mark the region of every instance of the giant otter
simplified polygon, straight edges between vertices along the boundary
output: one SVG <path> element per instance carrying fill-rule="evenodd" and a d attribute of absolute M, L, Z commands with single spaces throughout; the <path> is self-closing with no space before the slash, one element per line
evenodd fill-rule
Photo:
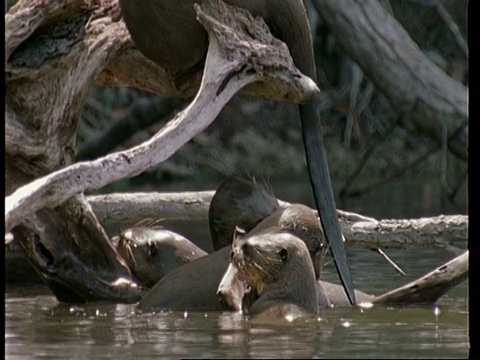
<path fill-rule="evenodd" d="M 209 220 L 210 233 L 214 250 L 218 250 L 226 246 L 230 246 L 234 237 L 234 231 L 237 226 L 246 232 L 251 230 L 262 220 L 270 215 L 281 206 L 277 199 L 266 185 L 257 184 L 254 180 L 250 181 L 238 177 L 232 176 L 223 181 L 216 191 L 211 201 L 208 214 Z"/>
<path fill-rule="evenodd" d="M 140 301 L 140 308 L 144 309 L 203 310 L 221 310 L 230 309 L 230 305 L 218 301 L 216 295 L 218 286 L 229 265 L 229 256 L 231 249 L 231 244 L 207 256 L 197 259 L 174 270 L 161 279 Z M 262 234 L 276 234 L 280 232 L 287 232 L 300 238 L 305 242 L 316 269 L 316 275 L 318 275 L 323 252 L 325 248 L 322 243 L 323 239 L 319 223 L 312 209 L 300 204 L 293 204 L 283 208 L 279 208 L 263 220 L 244 236 L 252 236 Z"/>
<path fill-rule="evenodd" d="M 258 297 L 250 306 L 242 308 L 246 314 L 258 318 L 283 318 L 290 321 L 300 317 L 316 315 L 319 308 L 316 287 L 316 278 L 309 252 L 304 241 L 288 233 L 269 233 L 256 236 L 238 237 L 233 241 L 231 256 L 231 262 L 237 270 L 239 278 L 244 281 L 254 290 Z"/>
<path fill-rule="evenodd" d="M 216 239 L 219 244 L 226 243 L 230 244 L 211 254 L 181 266 L 163 277 L 140 301 L 140 308 L 149 310 L 153 309 L 190 310 L 227 310 L 238 309 L 239 299 L 231 302 L 221 296 L 219 301 L 216 294 L 223 277 L 229 267 L 229 256 L 236 226 L 241 223 L 251 236 L 272 233 L 287 232 L 296 236 L 306 243 L 314 266 L 316 278 L 320 277 L 320 271 L 326 250 L 323 233 L 314 211 L 305 205 L 291 204 L 283 209 L 269 189 L 254 182 L 236 177 L 229 177 L 219 187 L 212 199 L 209 211 L 209 220 L 212 239 Z M 342 286 L 319 281 L 317 291 L 320 307 L 326 307 L 330 305 L 345 306 L 350 305 Z M 360 301 L 371 301 L 373 297 L 360 291 L 354 290 Z M 327 294 L 324 290 L 325 283 L 332 294 Z M 329 300 L 330 296 L 335 299 L 334 304 Z M 236 286 L 233 282 L 225 286 Z"/>
<path fill-rule="evenodd" d="M 186 76 L 201 71 L 208 47 L 208 36 L 203 27 L 197 22 L 193 4 L 198 0 L 120 0 L 122 14 L 131 36 L 141 52 L 176 77 Z M 338 274 L 351 303 L 355 303 L 354 291 L 336 212 L 334 197 L 323 142 L 319 113 L 317 107 L 320 95 L 313 95 L 309 101 L 299 106 L 304 144 L 309 172 L 314 198 L 327 239 L 330 246 Z M 316 81 L 316 71 L 311 32 L 305 8 L 302 0 L 224 0 L 228 4 L 245 8 L 255 16 L 261 16 L 270 28 L 274 36 L 285 42 L 289 48 L 295 64 L 304 74 Z"/>
<path fill-rule="evenodd" d="M 315 212 L 302 205 L 293 205 L 282 208 L 269 189 L 251 181 L 233 177 L 227 179 L 218 189 L 212 200 L 209 214 L 212 236 L 216 236 L 220 243 L 229 242 L 221 237 L 226 235 L 230 239 L 266 236 L 273 238 L 280 232 L 290 232 L 305 241 L 314 265 L 314 273 L 318 277 L 324 250 L 319 222 L 313 219 Z M 254 289 L 250 291 L 236 276 L 235 272 L 225 274 L 227 269 L 236 269 L 228 265 L 231 246 L 227 246 L 209 255 L 179 267 L 166 276 L 142 299 L 140 306 L 144 309 L 209 310 L 240 310 L 244 307 L 248 308 L 259 298 Z M 317 280 L 318 303 L 320 307 L 333 306 L 351 306 L 342 286 L 329 282 Z M 387 295 L 387 300 L 394 291 L 390 291 L 378 297 L 355 290 L 357 300 L 361 303 L 389 303 L 381 298 Z M 419 302 L 418 294 L 413 294 L 402 298 L 394 297 L 398 304 L 414 304 Z M 240 216 L 237 223 L 242 223 L 249 231 L 247 236 L 236 228 L 235 209 L 236 207 Z M 162 272 L 163 265 L 159 263 L 151 263 L 150 271 L 153 276 Z M 427 301 L 434 302 L 451 287 L 444 287 Z M 221 293 L 222 302 L 218 301 L 216 295 L 217 285 Z M 140 242 L 148 254 L 148 242 Z M 211 226 L 214 218 L 222 226 Z M 134 235 L 139 233 L 132 231 L 129 240 L 135 240 Z M 132 271 L 135 272 L 135 266 L 143 266 L 134 262 Z M 412 283 L 395 290 L 400 290 L 407 286 L 417 286 Z M 145 233 L 140 232 L 140 239 L 144 239 Z M 262 215 L 266 214 L 264 220 L 258 222 Z M 194 245 L 186 248 L 194 249 L 198 248 Z M 230 214 L 223 218 L 221 214 Z M 267 209 L 272 209 L 270 215 Z M 236 194 L 235 189 L 240 189 Z"/>
<path fill-rule="evenodd" d="M 147 288 L 151 288 L 163 277 L 169 272 L 182 265 L 208 254 L 203 250 L 190 241 L 182 236 L 173 232 L 157 226 L 152 227 L 140 226 L 130 228 L 126 229 L 120 233 L 116 246 L 118 253 L 124 258 L 132 273 L 140 284 Z"/>

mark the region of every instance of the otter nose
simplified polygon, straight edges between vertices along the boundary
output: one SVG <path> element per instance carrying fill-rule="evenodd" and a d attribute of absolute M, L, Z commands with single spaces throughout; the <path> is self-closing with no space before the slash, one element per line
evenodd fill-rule
<path fill-rule="evenodd" d="M 217 300 L 222 304 L 228 304 L 227 301 L 226 297 L 222 289 L 218 288 L 216 294 Z"/>

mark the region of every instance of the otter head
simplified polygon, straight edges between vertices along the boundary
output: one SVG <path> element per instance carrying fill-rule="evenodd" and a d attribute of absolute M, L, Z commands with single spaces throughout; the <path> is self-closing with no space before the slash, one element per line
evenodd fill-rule
<path fill-rule="evenodd" d="M 157 246 L 156 242 L 151 240 L 150 236 L 144 236 L 153 231 L 163 230 L 161 227 L 134 227 L 122 231 L 118 237 L 117 250 L 121 257 L 126 261 L 128 266 L 132 269 L 138 265 L 138 257 L 140 253 L 142 254 L 141 259 L 142 262 L 148 261 L 155 257 L 157 250 Z"/>
<path fill-rule="evenodd" d="M 231 262 L 237 272 L 237 277 L 248 285 L 257 298 L 249 304 L 243 304 L 243 309 L 249 314 L 251 309 L 255 312 L 275 302 L 284 302 L 298 305 L 303 308 L 316 310 L 318 305 L 316 297 L 316 284 L 315 273 L 309 252 L 304 241 L 288 233 L 274 233 L 235 239 L 232 247 Z"/>
<path fill-rule="evenodd" d="M 136 242 L 133 239 L 133 235 L 131 229 L 128 229 L 121 231 L 118 237 L 118 241 L 116 247 L 119 254 L 126 262 L 130 269 L 137 264 L 136 257 L 134 253 L 134 250 L 137 246 Z"/>
<path fill-rule="evenodd" d="M 317 279 L 320 277 L 321 269 L 329 247 L 325 237 L 319 220 L 313 210 L 307 206 L 300 204 L 290 204 L 277 210 L 257 225 L 248 235 L 250 236 L 265 233 L 274 233 L 285 232 L 293 235 L 304 241 L 313 263 Z"/>
<path fill-rule="evenodd" d="M 314 211 L 310 208 L 301 204 L 292 204 L 286 208 L 279 223 L 282 231 L 287 232 L 295 236 L 304 241 L 310 255 L 315 271 L 316 279 L 320 278 L 322 268 L 324 264 L 324 260 L 329 249 L 321 224 Z"/>
<path fill-rule="evenodd" d="M 250 237 L 245 239 L 240 238 L 236 238 L 232 246 L 231 259 L 232 263 L 238 271 L 238 278 L 244 281 L 256 291 L 259 296 L 263 293 L 268 286 L 288 276 L 287 271 L 291 270 L 291 264 L 292 258 L 297 258 L 302 255 L 308 258 L 309 254 L 303 241 L 292 235 L 285 233 L 278 234 L 268 234 Z"/>
<path fill-rule="evenodd" d="M 254 181 L 246 180 L 236 177 L 228 177 L 219 187 L 212 198 L 209 210 L 209 224 L 214 251 L 231 244 L 234 236 L 234 230 L 236 226 L 240 227 L 247 232 L 254 228 L 257 224 L 270 215 L 279 207 L 278 200 L 266 186 L 261 186 Z"/>
<path fill-rule="evenodd" d="M 321 270 L 328 248 L 319 220 L 316 216 L 315 212 L 309 207 L 299 204 L 291 204 L 283 208 L 279 208 L 261 222 L 253 229 L 245 235 L 245 231 L 238 228 L 232 228 L 234 248 L 245 242 L 250 238 L 257 237 L 260 239 L 268 238 L 268 234 L 277 236 L 280 233 L 288 233 L 300 239 L 304 242 L 313 265 L 315 276 L 318 280 L 320 276 Z M 240 310 L 254 301 L 256 295 L 255 290 L 250 288 L 244 281 L 240 280 L 237 269 L 231 264 L 230 264 L 218 288 L 217 293 L 219 300 L 236 310 Z"/>

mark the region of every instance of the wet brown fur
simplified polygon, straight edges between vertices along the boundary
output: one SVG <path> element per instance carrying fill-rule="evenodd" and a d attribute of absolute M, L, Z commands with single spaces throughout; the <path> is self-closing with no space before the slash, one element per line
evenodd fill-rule
<path fill-rule="evenodd" d="M 316 278 L 309 252 L 304 241 L 288 233 L 269 233 L 265 234 L 234 239 L 231 261 L 238 270 L 239 277 L 253 288 L 258 296 L 251 306 L 244 308 L 250 316 L 260 317 L 264 316 L 284 318 L 290 320 L 300 317 L 318 314 L 318 300 L 316 288 Z"/>

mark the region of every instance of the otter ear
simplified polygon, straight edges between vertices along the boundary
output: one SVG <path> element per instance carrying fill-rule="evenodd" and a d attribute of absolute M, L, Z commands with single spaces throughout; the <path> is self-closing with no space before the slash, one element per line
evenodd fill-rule
<path fill-rule="evenodd" d="M 237 226 L 236 226 L 234 230 L 234 232 L 233 236 L 234 240 L 246 234 L 246 231 L 243 229 Z"/>
<path fill-rule="evenodd" d="M 288 250 L 286 248 L 282 248 L 282 249 L 278 251 L 278 253 L 283 263 L 284 262 L 288 259 Z"/>

